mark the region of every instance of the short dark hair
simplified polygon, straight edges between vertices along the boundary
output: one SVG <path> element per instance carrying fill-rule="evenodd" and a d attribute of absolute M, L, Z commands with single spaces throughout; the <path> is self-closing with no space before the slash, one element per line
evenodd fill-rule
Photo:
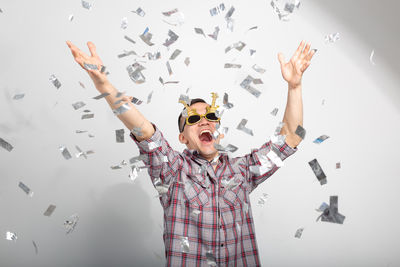
<path fill-rule="evenodd" d="M 178 118 L 178 128 L 180 133 L 182 133 L 184 129 L 185 124 L 185 120 L 181 125 L 182 112 L 186 109 L 184 108 L 180 114 Z M 194 98 L 196 99 L 191 99 L 190 103 L 189 107 L 190 106 L 196 103 L 206 103 L 207 105 L 207 102 L 200 98 Z"/>

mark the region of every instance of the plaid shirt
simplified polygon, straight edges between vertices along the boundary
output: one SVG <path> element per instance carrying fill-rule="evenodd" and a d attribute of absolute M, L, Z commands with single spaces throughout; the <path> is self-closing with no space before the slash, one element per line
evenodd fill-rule
<path fill-rule="evenodd" d="M 298 148 L 292 148 L 285 143 L 278 145 L 269 141 L 245 156 L 233 158 L 221 153 L 215 171 L 211 163 L 204 159 L 196 151 L 185 149 L 182 154 L 172 149 L 160 131 L 155 126 L 155 132 L 150 139 L 138 142 L 131 132 L 131 137 L 137 144 L 154 186 L 160 194 L 160 201 L 164 211 L 164 232 L 163 237 L 165 246 L 166 266 L 260 266 L 249 194 L 261 183 L 274 173 L 279 167 L 269 159 L 269 167 L 257 175 L 253 173 L 251 166 L 256 167 L 265 166 L 265 160 L 270 158 L 269 152 L 274 152 L 282 161 L 295 152 Z"/>

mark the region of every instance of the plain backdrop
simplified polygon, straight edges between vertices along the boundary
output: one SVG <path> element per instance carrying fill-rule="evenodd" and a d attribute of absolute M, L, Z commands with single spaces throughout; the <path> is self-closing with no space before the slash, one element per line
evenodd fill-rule
<path fill-rule="evenodd" d="M 222 144 L 233 144 L 240 148 L 232 156 L 242 155 L 259 146 L 270 136 L 283 117 L 288 89 L 281 75 L 276 53 L 282 52 L 288 61 L 302 39 L 307 40 L 318 50 L 303 78 L 304 127 L 307 133 L 297 152 L 285 161 L 285 165 L 253 192 L 251 196 L 260 258 L 263 266 L 400 266 L 400 230 L 398 226 L 399 178 L 398 142 L 400 97 L 399 88 L 399 3 L 395 1 L 349 1 L 304 0 L 287 22 L 279 20 L 268 1 L 216 1 L 96 0 L 90 10 L 84 9 L 79 0 L 59 0 L 15 1 L 0 1 L 0 136 L 15 147 L 10 153 L 0 147 L 0 266 L 163 266 L 162 209 L 146 170 L 133 182 L 128 178 L 129 166 L 114 171 L 110 167 L 139 154 L 138 150 L 125 129 L 125 143 L 116 143 L 115 130 L 124 128 L 123 124 L 115 117 L 105 101 L 91 99 L 98 94 L 87 74 L 75 63 L 64 41 L 69 40 L 88 53 L 86 42 L 93 41 L 109 73 L 109 78 L 118 90 L 145 101 L 138 107 L 145 116 L 159 127 L 173 148 L 182 152 L 184 146 L 178 142 L 177 117 L 183 106 L 178 103 L 179 95 L 188 93 L 190 98 L 201 97 L 210 102 L 212 91 L 221 95 L 217 102 L 222 107 L 222 95 L 227 92 L 234 107 L 224 112 L 222 125 L 230 128 Z M 347 217 L 342 225 L 316 221 L 319 214 L 316 209 L 332 195 L 339 196 L 339 212 Z M 138 86 L 129 78 L 126 67 L 136 61 L 144 60 L 146 82 Z M 263 93 L 258 99 L 240 87 L 240 83 L 248 74 L 265 82 L 255 87 Z M 164 22 L 162 12 L 176 8 L 185 15 L 184 25 L 174 27 Z M 307 163 L 316 158 L 327 176 L 328 184 L 321 186 Z M 67 234 L 63 223 L 73 214 L 79 214 L 78 224 L 72 233 Z M 233 32 L 228 30 L 224 18 L 226 12 L 231 6 L 235 7 Z M 221 29 L 217 41 L 195 33 L 194 28 L 202 28 L 206 34 L 211 34 L 217 25 Z M 147 26 L 153 35 L 154 46 L 148 47 L 139 37 Z M 247 127 L 254 131 L 253 137 L 235 129 L 243 117 L 248 120 Z M 179 39 L 167 49 L 162 43 L 167 39 L 169 28 L 179 35 Z M 176 48 L 183 52 L 170 63 L 173 73 L 170 77 L 165 63 Z M 246 44 L 242 51 L 232 50 L 225 54 L 225 48 L 239 40 Z M 217 16 L 210 16 L 209 10 L 223 2 L 227 9 Z M 94 150 L 87 159 L 75 157 L 77 144 L 83 151 Z M 341 38 L 334 43 L 325 43 L 325 35 L 339 32 Z M 162 54 L 161 60 L 151 61 L 141 55 L 158 51 Z M 74 157 L 66 161 L 58 148 L 64 144 Z M 31 188 L 35 195 L 29 197 L 17 185 L 21 181 Z M 48 79 L 53 73 L 63 85 L 57 90 Z M 93 119 L 81 120 L 84 108 L 95 114 Z M 50 204 L 58 206 L 50 217 L 42 215 Z M 125 50 L 134 50 L 138 56 L 116 57 Z M 242 64 L 241 69 L 224 69 L 224 63 Z M 18 235 L 17 241 L 5 240 L 7 230 Z M 314 144 L 313 140 L 323 134 L 330 137 L 321 144 Z M 79 101 L 87 103 L 82 109 L 74 110 L 71 104 Z M 143 18 L 131 12 L 139 7 L 147 13 Z M 252 69 L 254 63 L 266 69 L 263 75 Z M 163 85 L 158 81 L 159 77 L 180 83 Z M 258 205 L 258 199 L 268 193 L 265 205 Z M 301 239 L 294 237 L 296 230 L 304 227 Z M 121 21 L 126 16 L 129 26 L 122 30 Z M 13 95 L 25 93 L 24 99 L 14 100 Z M 133 44 L 124 39 L 125 34 L 135 40 Z M 276 117 L 270 114 L 275 107 L 279 109 Z M 147 96 L 152 92 L 152 101 L 147 105 Z M 187 67 L 184 62 L 187 56 L 191 60 Z M 341 169 L 336 169 L 336 162 L 341 162 Z M 87 130 L 78 135 L 75 130 Z M 257 51 L 250 57 L 250 49 Z M 37 244 L 37 255 L 32 240 Z"/>

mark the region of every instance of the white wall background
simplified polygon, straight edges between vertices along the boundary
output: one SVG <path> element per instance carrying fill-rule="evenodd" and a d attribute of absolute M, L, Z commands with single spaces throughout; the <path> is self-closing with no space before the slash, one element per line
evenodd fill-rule
<path fill-rule="evenodd" d="M 262 144 L 282 119 L 286 103 L 287 87 L 281 76 L 276 54 L 281 50 L 289 59 L 302 39 L 309 40 L 318 51 L 303 80 L 304 123 L 307 133 L 296 154 L 287 160 L 283 167 L 251 194 L 259 251 L 263 266 L 399 266 L 400 230 L 398 226 L 399 178 L 398 155 L 399 106 L 398 15 L 399 4 L 395 1 L 304 1 L 288 22 L 279 21 L 268 1 L 223 1 L 226 7 L 234 6 L 235 27 L 233 32 L 228 32 L 222 15 L 211 17 L 208 10 L 222 1 L 105 1 L 97 0 L 90 11 L 82 8 L 80 1 L 0 1 L 0 89 L 0 136 L 15 147 L 11 152 L 0 148 L 0 266 L 163 266 L 162 210 L 147 173 L 142 172 L 134 184 L 128 179 L 129 169 L 111 170 L 111 166 L 138 154 L 138 150 L 126 133 L 125 143 L 115 143 L 115 130 L 123 127 L 104 101 L 90 99 L 98 94 L 87 75 L 74 61 L 64 41 L 69 40 L 87 52 L 86 41 L 93 41 L 110 73 L 109 78 L 119 90 L 144 100 L 154 90 L 152 103 L 139 106 L 140 110 L 162 130 L 172 146 L 178 150 L 184 149 L 177 139 L 176 119 L 182 108 L 176 100 L 190 86 L 189 96 L 209 99 L 210 92 L 228 93 L 235 107 L 225 112 L 222 125 L 231 127 L 225 141 L 236 145 L 240 149 L 233 155 L 241 155 Z M 163 59 L 145 64 L 146 83 L 135 85 L 127 75 L 126 66 L 134 62 L 134 57 L 116 58 L 125 49 L 133 49 L 139 55 L 160 50 Z M 314 221 L 319 214 L 314 210 L 323 202 L 328 202 L 330 195 L 339 195 L 339 211 L 347 217 L 343 225 Z M 247 74 L 263 78 L 262 95 L 257 99 L 238 86 Z M 162 22 L 161 12 L 177 8 L 185 14 L 185 23 L 178 28 Z M 66 161 L 57 148 L 65 144 L 72 154 L 76 152 L 74 145 L 96 152 L 87 159 L 76 158 Z M 307 163 L 316 157 L 328 178 L 328 184 L 321 186 Z M 94 120 L 80 120 L 82 110 L 75 111 L 70 104 L 83 100 L 95 114 Z M 63 222 L 76 212 L 81 217 L 74 232 L 66 236 Z M 184 52 L 171 64 L 174 74 L 169 78 L 165 63 L 176 47 Z M 218 25 L 221 29 L 218 41 L 195 34 L 193 28 L 202 28 L 208 35 Z M 167 37 L 168 28 L 180 36 L 169 52 L 162 44 Z M 248 118 L 248 126 L 256 133 L 253 138 L 235 129 L 242 118 Z M 156 45 L 148 47 L 138 37 L 148 25 Z M 224 53 L 224 47 L 241 40 L 247 44 L 243 50 Z M 341 39 L 332 45 L 324 42 L 325 34 L 340 32 Z M 28 196 L 17 186 L 21 180 L 35 192 L 32 198 Z M 63 85 L 58 91 L 49 81 L 50 74 L 55 74 Z M 157 81 L 160 75 L 166 80 L 179 80 L 180 84 L 163 86 Z M 250 68 L 255 63 L 268 69 L 265 74 L 259 75 Z M 331 137 L 318 146 L 311 141 L 324 133 Z M 42 216 L 50 203 L 58 206 L 51 217 Z M 243 64 L 241 69 L 224 69 L 223 65 L 228 62 Z M 19 239 L 15 242 L 4 239 L 7 231 L 15 232 Z M 262 208 L 256 204 L 263 192 L 268 194 L 267 202 Z M 146 12 L 145 18 L 129 12 L 139 7 Z M 125 31 L 119 27 L 123 17 L 128 17 L 129 25 Z M 305 226 L 302 239 L 294 238 L 295 230 Z M 370 64 L 369 55 L 374 48 L 376 65 Z M 12 100 L 15 93 L 26 93 L 22 100 Z M 78 130 L 87 130 L 96 137 L 74 133 Z M 138 42 L 134 45 L 124 39 L 126 34 Z M 269 114 L 276 107 L 280 108 L 277 117 Z M 188 67 L 182 62 L 189 56 L 192 62 Z M 249 56 L 249 47 L 256 50 L 254 57 Z M 38 255 L 34 250 L 32 239 L 38 244 Z M 341 162 L 343 168 L 335 169 L 336 162 Z M 252 26 L 258 26 L 257 30 L 246 32 Z M 72 22 L 68 21 L 69 14 L 75 14 Z M 86 89 L 79 87 L 79 80 L 86 85 Z"/>

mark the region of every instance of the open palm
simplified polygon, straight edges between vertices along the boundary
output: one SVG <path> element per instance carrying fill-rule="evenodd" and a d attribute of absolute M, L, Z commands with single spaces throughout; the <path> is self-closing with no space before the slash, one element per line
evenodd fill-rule
<path fill-rule="evenodd" d="M 73 56 L 75 60 L 82 68 L 86 70 L 91 78 L 96 82 L 104 81 L 106 79 L 106 75 L 105 74 L 100 72 L 102 66 L 102 62 L 100 58 L 96 52 L 96 48 L 94 44 L 92 42 L 88 42 L 87 44 L 91 55 L 90 56 L 82 51 L 76 46 L 69 41 L 66 42 L 70 49 Z M 96 65 L 98 69 L 91 69 L 85 68 L 85 64 L 89 64 Z"/>
<path fill-rule="evenodd" d="M 282 76 L 288 83 L 292 88 L 295 88 L 301 84 L 302 76 L 304 72 L 309 66 L 312 58 L 316 51 L 315 49 L 310 50 L 311 45 L 309 42 L 306 46 L 306 41 L 302 41 L 296 51 L 292 57 L 289 61 L 285 63 L 284 55 L 281 53 L 278 54 L 278 59 L 280 63 L 281 67 Z"/>

